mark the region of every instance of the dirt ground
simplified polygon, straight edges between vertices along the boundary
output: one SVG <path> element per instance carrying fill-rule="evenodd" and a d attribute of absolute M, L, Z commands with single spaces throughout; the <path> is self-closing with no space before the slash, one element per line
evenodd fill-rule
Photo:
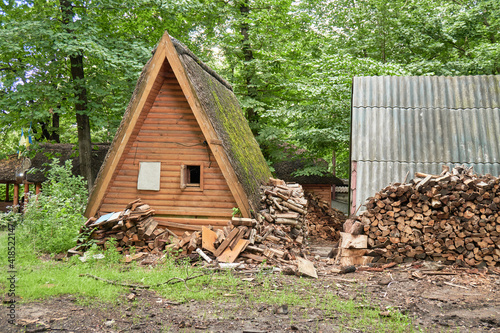
<path fill-rule="evenodd" d="M 8 325 L 5 308 L 0 310 L 0 332 L 39 332 L 52 331 L 75 332 L 276 332 L 301 332 L 365 332 L 361 328 L 341 326 L 336 315 L 318 309 L 250 303 L 246 304 L 214 301 L 204 302 L 193 301 L 181 304 L 169 301 L 150 291 L 137 291 L 135 302 L 130 302 L 124 293 L 119 304 L 107 306 L 80 306 L 75 297 L 63 296 L 43 301 L 17 305 L 17 325 Z M 328 266 L 317 269 L 320 277 L 312 283 L 324 292 L 335 293 L 340 299 L 369 299 L 371 306 L 380 311 L 380 317 L 390 315 L 389 309 L 397 309 L 412 318 L 415 331 L 436 332 L 500 332 L 500 270 L 454 268 L 433 263 L 417 262 L 383 269 L 370 267 L 346 274 L 332 274 L 327 272 Z M 277 283 L 293 283 L 295 276 L 277 276 Z M 317 247 L 312 251 L 323 256 L 328 248 Z"/>

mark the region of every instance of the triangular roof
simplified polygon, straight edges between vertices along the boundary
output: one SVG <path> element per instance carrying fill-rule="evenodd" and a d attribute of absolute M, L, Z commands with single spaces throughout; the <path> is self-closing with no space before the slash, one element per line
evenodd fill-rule
<path fill-rule="evenodd" d="M 225 178 L 243 216 L 250 217 L 252 211 L 258 211 L 260 199 L 259 186 L 268 180 L 271 175 L 269 168 L 253 135 L 230 85 L 221 78 L 183 45 L 165 32 L 160 41 L 152 57 L 145 66 L 138 81 L 130 102 L 89 197 L 85 217 L 94 216 L 98 210 L 106 193 L 113 174 L 118 165 L 126 145 L 145 106 L 148 96 L 153 93 L 153 86 L 160 73 L 160 69 L 165 61 L 170 65 L 209 146 Z"/>

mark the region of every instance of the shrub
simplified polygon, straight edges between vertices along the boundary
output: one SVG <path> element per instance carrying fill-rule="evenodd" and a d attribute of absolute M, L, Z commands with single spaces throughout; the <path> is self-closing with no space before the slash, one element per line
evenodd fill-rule
<path fill-rule="evenodd" d="M 0 211 L 0 231 L 7 230 L 9 224 L 13 223 L 16 227 L 22 220 L 22 216 L 19 214 L 11 210 L 5 213 Z"/>
<path fill-rule="evenodd" d="M 74 245 L 80 228 L 84 221 L 83 214 L 87 199 L 87 190 L 86 183 L 82 176 L 73 176 L 71 172 L 71 161 L 66 161 L 65 165 L 60 165 L 58 159 L 54 158 L 50 164 L 47 181 L 42 184 L 42 192 L 38 195 L 30 194 L 29 200 L 24 212 L 24 217 L 19 232 L 21 242 L 33 247 L 33 250 L 38 252 L 55 253 L 66 251 Z"/>

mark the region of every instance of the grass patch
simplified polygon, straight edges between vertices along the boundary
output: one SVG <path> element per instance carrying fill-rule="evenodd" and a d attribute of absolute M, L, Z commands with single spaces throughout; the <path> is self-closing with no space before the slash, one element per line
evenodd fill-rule
<path fill-rule="evenodd" d="M 116 301 L 119 295 L 127 291 L 127 287 L 117 286 L 80 275 L 89 274 L 105 279 L 134 284 L 153 285 L 161 283 L 173 278 L 184 278 L 202 273 L 202 268 L 193 268 L 188 265 L 176 265 L 172 260 L 168 260 L 164 263 L 153 268 L 139 266 L 134 263 L 126 265 L 116 262 L 111 254 L 112 260 L 91 260 L 83 264 L 76 256 L 65 262 L 49 260 L 45 261 L 40 259 L 32 252 L 21 247 L 16 251 L 16 293 L 21 302 L 36 300 L 58 295 L 69 294 L 86 298 L 98 298 L 103 301 L 110 302 Z M 228 290 L 232 290 L 241 281 L 230 274 L 206 275 L 187 282 L 151 288 L 167 299 L 176 301 L 197 300 L 202 301 L 212 299 Z M 8 264 L 6 255 L 7 249 L 7 232 L 0 232 L 0 252 L 2 256 L 0 263 L 0 293 L 6 293 Z"/>
<path fill-rule="evenodd" d="M 395 309 L 390 317 L 380 317 L 378 307 L 369 303 L 369 298 L 364 296 L 364 291 L 360 289 L 357 301 L 341 299 L 335 292 L 336 287 L 328 288 L 322 287 L 313 280 L 305 278 L 290 278 L 274 274 L 258 273 L 253 281 L 245 281 L 230 272 L 214 273 L 207 272 L 204 276 L 185 282 L 151 288 L 168 300 L 180 302 L 197 301 L 214 301 L 218 303 L 230 302 L 236 304 L 236 308 L 257 308 L 259 304 L 276 305 L 286 304 L 295 310 L 289 312 L 290 323 L 300 319 L 307 319 L 309 310 L 317 309 L 341 331 L 354 328 L 366 331 L 370 330 L 378 332 L 409 332 L 413 331 L 410 319 Z M 117 286 L 80 275 L 91 274 L 104 279 L 134 284 L 154 285 L 175 277 L 184 278 L 202 273 L 203 268 L 193 268 L 188 264 L 178 265 L 172 260 L 167 260 L 153 268 L 140 266 L 135 263 L 127 264 L 117 263 L 113 253 L 105 253 L 108 259 L 94 260 L 83 263 L 75 257 L 66 262 L 46 261 L 41 260 L 31 251 L 18 247 L 15 266 L 17 270 L 16 293 L 20 298 L 19 302 L 27 302 L 59 295 L 72 295 L 78 298 L 80 304 L 85 305 L 101 306 L 118 302 L 121 296 L 129 291 L 128 287 Z M 7 238 L 5 232 L 0 232 L 0 293 L 6 293 L 7 281 Z M 221 317 L 231 317 L 231 310 L 221 310 Z"/>

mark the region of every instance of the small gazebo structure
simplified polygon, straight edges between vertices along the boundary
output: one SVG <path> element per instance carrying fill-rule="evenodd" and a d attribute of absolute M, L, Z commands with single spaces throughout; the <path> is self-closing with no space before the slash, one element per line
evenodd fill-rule
<path fill-rule="evenodd" d="M 47 170 L 48 164 L 53 158 L 58 158 L 62 164 L 71 159 L 73 167 L 72 171 L 74 175 L 80 175 L 80 167 L 76 147 L 72 144 L 61 144 L 41 143 L 38 147 L 34 156 L 30 158 L 25 156 L 18 157 L 18 154 L 13 154 L 0 161 L 0 184 L 5 184 L 5 198 L 0 198 L 0 211 L 7 211 L 9 206 L 16 207 L 23 203 L 25 197 L 30 190 L 37 194 L 41 191 L 42 183 L 47 179 L 45 175 Z M 110 144 L 93 144 L 94 149 L 92 155 L 92 167 L 96 175 L 104 159 L 106 153 Z M 11 185 L 15 188 L 12 198 L 10 194 Z M 20 196 L 21 185 L 23 185 L 24 196 Z"/>

